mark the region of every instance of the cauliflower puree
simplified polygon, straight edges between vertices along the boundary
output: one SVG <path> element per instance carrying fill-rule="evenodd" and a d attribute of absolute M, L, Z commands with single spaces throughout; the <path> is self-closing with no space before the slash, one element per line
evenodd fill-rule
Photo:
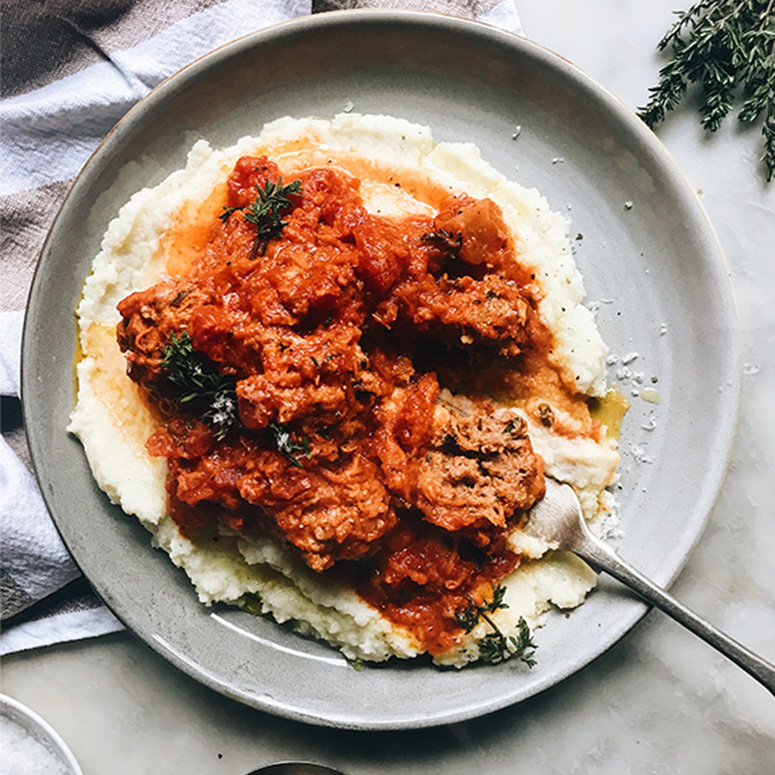
<path fill-rule="evenodd" d="M 191 149 L 186 166 L 155 187 L 136 193 L 109 226 L 77 310 L 82 357 L 77 365 L 78 393 L 69 428 L 83 443 L 94 477 L 109 498 L 142 522 L 171 560 L 189 576 L 203 605 L 222 602 L 261 612 L 336 646 L 350 659 L 375 661 L 429 652 L 436 664 L 460 666 L 480 658 L 479 643 L 496 627 L 505 636 L 518 633 L 520 617 L 535 627 L 552 604 L 566 609 L 579 605 L 596 581 L 592 570 L 570 553 L 555 551 L 519 530 L 519 515 L 542 495 L 543 473 L 574 485 L 589 520 L 607 513 L 618 460 L 615 440 L 589 414 L 584 400 L 606 394 L 603 340 L 584 301 L 585 291 L 567 240 L 567 224 L 538 193 L 508 180 L 484 162 L 474 144 L 434 143 L 429 128 L 386 116 L 343 114 L 329 120 L 282 118 L 226 150 L 214 150 L 202 139 Z M 223 412 L 211 411 L 208 425 L 191 414 L 165 378 L 171 346 L 185 341 L 170 319 L 186 321 L 185 339 L 235 382 L 241 434 L 223 424 Z M 422 562 L 447 562 L 454 551 L 460 572 L 442 582 L 474 607 L 486 606 L 496 585 L 505 587 L 503 603 L 465 630 L 456 620 L 462 609 L 438 613 L 433 624 L 416 625 L 417 611 L 385 581 L 419 539 L 424 547 L 401 572 L 400 590 L 425 583 Z M 321 223 L 334 192 L 342 205 L 330 219 L 339 231 L 338 257 L 354 243 L 370 261 L 329 291 L 330 272 L 301 300 L 293 294 L 295 277 L 309 263 L 335 260 L 325 243 L 297 252 L 309 212 Z M 230 301 L 196 278 L 214 240 L 227 239 L 212 275 L 234 284 L 267 269 L 260 294 L 275 293 L 261 309 L 260 349 L 253 324 L 201 324 L 202 308 L 223 316 Z M 301 188 L 289 188 L 282 240 L 274 232 L 262 242 L 247 217 L 247 192 L 297 180 Z M 372 224 L 380 224 L 435 268 L 409 292 L 411 268 L 398 272 Z M 231 505 L 238 487 L 230 481 L 215 495 L 201 496 L 207 466 L 247 448 L 261 463 L 238 462 L 240 503 Z M 278 360 L 316 341 L 291 382 L 269 383 L 269 351 Z M 333 303 L 356 284 L 365 290 L 347 311 L 366 309 L 362 333 Z M 352 420 L 368 438 L 351 454 L 342 419 L 360 401 L 366 408 Z M 340 500 L 322 502 L 323 495 L 277 495 L 278 480 L 321 493 L 332 486 Z M 347 363 L 349 386 L 334 382 L 324 354 Z M 445 530 L 470 542 L 469 556 L 448 547 Z M 258 351 L 264 364 L 249 376 L 242 366 Z M 403 335 L 414 362 L 393 350 Z M 228 361 L 226 352 L 235 339 L 243 360 Z M 305 415 L 306 405 L 313 387 L 317 417 Z M 529 379 L 519 376 L 519 363 L 535 363 Z M 540 357 L 530 352 L 538 340 L 548 342 Z M 407 427 L 408 406 L 420 420 Z M 207 349 L 216 329 L 225 337 Z M 371 562 L 366 580 L 357 563 Z M 429 633 L 443 622 L 445 638 Z"/>

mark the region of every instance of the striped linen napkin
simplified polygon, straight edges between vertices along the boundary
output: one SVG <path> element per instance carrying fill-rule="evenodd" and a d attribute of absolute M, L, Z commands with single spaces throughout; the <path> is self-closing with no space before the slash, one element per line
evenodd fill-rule
<path fill-rule="evenodd" d="M 478 19 L 517 33 L 522 31 L 514 0 L 169 0 L 62 0 L 52 3 L 14 3 L 2 13 L 2 87 L 0 152 L 3 186 L 0 198 L 0 236 L 2 268 L 0 275 L 0 380 L 2 435 L 0 442 L 0 600 L 1 612 L 0 655 L 117 631 L 123 627 L 90 590 L 58 536 L 32 476 L 19 405 L 20 342 L 24 307 L 35 265 L 46 234 L 76 174 L 105 135 L 128 110 L 160 82 L 196 58 L 250 30 L 311 13 L 361 7 L 398 8 L 439 12 Z"/>

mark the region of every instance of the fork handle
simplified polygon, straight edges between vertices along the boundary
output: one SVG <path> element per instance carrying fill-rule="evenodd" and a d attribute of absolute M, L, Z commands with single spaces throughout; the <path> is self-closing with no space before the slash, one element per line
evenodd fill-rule
<path fill-rule="evenodd" d="M 574 549 L 577 554 L 602 569 L 637 593 L 641 597 L 670 616 L 723 654 L 756 679 L 775 696 L 775 666 L 724 633 L 683 605 L 625 561 L 610 547 L 585 530 L 585 534 Z"/>

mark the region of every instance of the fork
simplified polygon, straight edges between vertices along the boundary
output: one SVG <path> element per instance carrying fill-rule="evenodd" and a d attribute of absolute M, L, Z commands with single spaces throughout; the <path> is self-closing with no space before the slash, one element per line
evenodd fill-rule
<path fill-rule="evenodd" d="M 603 570 L 630 588 L 646 601 L 663 611 L 731 660 L 761 683 L 775 696 L 775 666 L 730 637 L 683 605 L 625 561 L 609 546 L 592 534 L 587 525 L 578 499 L 572 487 L 546 477 L 546 496 L 531 509 L 526 527 L 527 533 L 543 540 L 553 548 L 569 550 L 599 569 Z"/>

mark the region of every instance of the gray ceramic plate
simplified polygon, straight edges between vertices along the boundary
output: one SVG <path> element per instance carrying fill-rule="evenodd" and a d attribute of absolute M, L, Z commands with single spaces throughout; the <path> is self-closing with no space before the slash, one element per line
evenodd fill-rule
<path fill-rule="evenodd" d="M 155 184 L 184 163 L 187 150 L 201 136 L 222 147 L 279 116 L 331 116 L 351 105 L 359 112 L 383 112 L 432 125 L 437 140 L 475 141 L 493 166 L 546 194 L 553 206 L 573 217 L 572 232 L 591 299 L 600 300 L 599 323 L 612 352 L 624 357 L 636 381 L 623 382 L 624 391 L 647 385 L 660 391 L 658 406 L 636 398 L 623 430 L 623 474 L 618 495 L 623 517 L 622 553 L 659 582 L 670 583 L 698 538 L 722 480 L 734 432 L 738 387 L 738 355 L 731 294 L 720 249 L 696 197 L 659 142 L 626 107 L 568 62 L 525 40 L 486 26 L 440 16 L 374 11 L 322 15 L 277 26 L 239 40 L 198 61 L 156 89 L 117 126 L 82 171 L 49 236 L 34 283 L 25 327 L 23 369 L 25 414 L 32 453 L 44 496 L 68 547 L 99 594 L 132 631 L 181 670 L 230 697 L 277 714 L 314 723 L 357 728 L 419 727 L 466 719 L 521 701 L 580 669 L 614 643 L 643 615 L 645 608 L 605 582 L 571 618 L 556 616 L 538 634 L 538 666 L 530 671 L 518 663 L 444 672 L 425 665 L 391 664 L 356 672 L 331 649 L 246 613 L 202 608 L 184 576 L 151 547 L 144 529 L 110 505 L 94 485 L 79 443 L 64 431 L 73 401 L 73 310 L 106 226 L 133 191 Z"/>

